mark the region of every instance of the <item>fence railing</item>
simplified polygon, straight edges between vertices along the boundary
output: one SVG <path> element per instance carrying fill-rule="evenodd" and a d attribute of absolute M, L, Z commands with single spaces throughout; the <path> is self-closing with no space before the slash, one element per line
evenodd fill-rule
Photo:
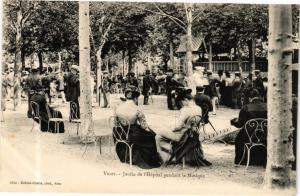
<path fill-rule="evenodd" d="M 212 64 L 212 68 L 214 72 L 219 71 L 217 70 L 231 71 L 231 72 L 235 71 L 239 71 L 239 65 L 238 61 L 213 61 Z M 258 69 L 262 71 L 263 72 L 267 72 L 268 70 L 268 62 L 266 61 L 259 61 L 255 62 L 255 69 Z M 242 65 L 241 66 L 243 71 L 249 71 L 251 67 L 251 63 L 248 61 L 242 61 Z M 209 62 L 197 62 L 192 64 L 195 66 L 204 66 L 207 70 L 209 66 Z"/>

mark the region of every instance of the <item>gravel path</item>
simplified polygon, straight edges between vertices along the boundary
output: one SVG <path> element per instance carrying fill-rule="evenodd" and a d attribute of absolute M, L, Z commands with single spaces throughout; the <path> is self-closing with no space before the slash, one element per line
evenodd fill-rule
<path fill-rule="evenodd" d="M 31 133 L 32 120 L 25 117 L 26 105 L 25 103 L 16 111 L 11 111 L 10 104 L 4 114 L 5 122 L 1 124 L 1 164 L 0 183 L 5 186 L 0 186 L 0 191 L 18 191 L 75 192 L 85 192 L 146 193 L 156 193 L 183 194 L 188 193 L 201 194 L 257 195 L 266 194 L 262 189 L 264 168 L 251 166 L 246 171 L 244 166 L 237 166 L 233 164 L 234 154 L 234 146 L 217 143 L 204 143 L 203 148 L 206 157 L 213 165 L 209 167 L 194 168 L 188 166 L 184 169 L 179 165 L 148 170 L 143 170 L 134 166 L 130 169 L 129 165 L 120 163 L 114 153 L 114 148 L 105 138 L 102 147 L 102 154 L 99 153 L 99 146 L 88 145 L 87 152 L 82 156 L 86 147 L 80 144 L 63 144 L 64 139 L 68 138 L 68 133 L 62 134 L 40 133 L 36 125 Z M 165 130 L 166 125 L 171 124 L 175 121 L 178 113 L 162 109 L 164 99 L 160 96 L 154 98 L 154 106 L 142 106 L 151 128 Z M 220 108 L 216 117 L 210 118 L 217 129 L 229 128 L 229 119 L 238 116 L 238 110 Z M 108 135 L 110 131 L 107 126 L 107 117 L 113 114 L 112 109 L 102 109 L 95 107 L 93 111 L 96 117 L 95 128 L 102 133 L 106 131 Z M 68 105 L 61 105 L 63 114 L 68 113 Z M 295 187 L 284 194 L 295 194 Z M 118 103 L 117 95 L 114 99 L 113 106 Z M 73 129 L 68 124 L 66 128 Z M 291 176 L 297 176 L 294 171 Z"/>

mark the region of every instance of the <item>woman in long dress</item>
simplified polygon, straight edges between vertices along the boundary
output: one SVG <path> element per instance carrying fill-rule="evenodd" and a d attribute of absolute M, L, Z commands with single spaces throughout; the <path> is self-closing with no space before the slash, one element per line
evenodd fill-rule
<path fill-rule="evenodd" d="M 132 159 L 132 164 L 140 167 L 146 169 L 152 168 L 156 168 L 161 166 L 161 160 L 157 151 L 155 139 L 156 134 L 149 127 L 145 119 L 145 115 L 142 113 L 137 105 L 138 98 L 140 94 L 136 89 L 126 89 L 125 94 L 126 100 L 117 107 L 115 111 L 117 120 L 122 118 L 127 120 L 130 125 L 128 136 L 129 145 L 133 144 Z M 121 162 L 129 163 L 129 150 L 125 143 L 116 143 L 116 152 Z M 125 139 L 125 135 L 121 133 L 122 131 L 120 127 L 112 129 L 115 141 L 121 134 L 122 139 Z M 122 126 L 124 131 L 127 131 L 128 125 L 124 124 Z"/>
<path fill-rule="evenodd" d="M 232 107 L 233 106 L 232 95 L 232 80 L 229 72 L 227 70 L 225 73 L 226 78 L 225 76 L 225 79 L 221 82 L 223 82 L 224 89 L 222 91 L 222 96 L 221 94 L 222 99 L 222 103 L 226 106 L 228 107 Z"/>
<path fill-rule="evenodd" d="M 50 122 L 49 127 L 49 131 L 48 129 L 49 117 L 47 111 L 46 105 L 47 101 L 46 100 L 46 96 L 45 92 L 41 91 L 37 91 L 32 95 L 31 100 L 31 101 L 36 102 L 39 106 L 39 113 L 41 121 L 41 125 L 40 125 L 42 133 L 48 131 L 54 133 L 56 133 L 57 126 L 56 128 L 54 122 Z M 54 118 L 62 118 L 62 115 L 60 111 L 57 111 L 52 108 L 49 105 L 49 110 L 52 116 L 55 113 L 58 115 Z M 59 124 L 59 133 L 64 133 L 64 124 L 65 123 L 61 122 Z M 39 123 L 38 120 L 35 119 L 35 121 Z"/>
<path fill-rule="evenodd" d="M 175 161 L 175 163 L 181 162 L 182 158 L 186 159 L 185 160 L 186 164 L 193 166 L 209 166 L 212 164 L 205 159 L 201 143 L 199 140 L 199 136 L 198 129 L 194 125 L 200 123 L 202 111 L 200 107 L 196 105 L 191 94 L 192 90 L 188 89 L 183 91 L 179 94 L 178 98 L 183 106 L 180 110 L 180 115 L 177 122 L 177 126 L 171 131 L 162 133 L 156 136 L 156 139 L 158 151 L 163 158 L 167 165 Z"/>

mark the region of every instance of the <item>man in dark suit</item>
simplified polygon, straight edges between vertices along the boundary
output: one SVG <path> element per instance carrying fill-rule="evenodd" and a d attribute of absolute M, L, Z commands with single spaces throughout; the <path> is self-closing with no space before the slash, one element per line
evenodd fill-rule
<path fill-rule="evenodd" d="M 249 142 L 244 126 L 247 121 L 256 118 L 262 118 L 267 119 L 267 104 L 263 102 L 263 101 L 258 90 L 256 89 L 252 89 L 249 94 L 250 102 L 250 103 L 242 107 L 242 108 L 239 114 L 239 117 L 231 120 L 231 124 L 238 128 L 241 128 L 235 139 L 235 158 L 234 163 L 238 165 L 241 160 L 244 152 L 244 144 L 248 142 Z M 266 149 L 258 147 L 251 149 L 251 158 L 249 166 L 250 165 L 260 165 L 265 166 L 266 164 Z M 247 159 L 245 154 L 244 158 L 241 163 L 245 165 L 247 160 Z"/>
<path fill-rule="evenodd" d="M 168 109 L 173 110 L 175 109 L 176 104 L 173 104 L 172 98 L 173 99 L 172 95 L 172 91 L 176 90 L 181 87 L 184 87 L 184 85 L 179 82 L 175 79 L 174 78 L 175 73 L 174 75 L 172 68 L 171 70 L 170 68 L 167 72 L 166 82 L 166 86 L 167 98 Z"/>
<path fill-rule="evenodd" d="M 70 101 L 70 114 L 71 112 L 71 102 L 74 102 L 78 108 L 76 116 L 79 118 L 80 118 L 80 109 L 79 104 L 80 90 L 79 73 L 79 69 L 77 65 L 72 65 L 70 71 L 69 75 L 67 77 L 67 81 L 66 79 L 67 86 L 66 97 L 67 101 Z"/>
<path fill-rule="evenodd" d="M 204 89 L 206 88 L 199 86 L 197 86 L 196 89 L 196 95 L 194 95 L 194 98 L 196 105 L 200 106 L 202 110 L 202 116 L 205 124 L 208 123 L 209 117 L 208 113 L 213 110 L 212 102 L 211 101 L 210 97 L 204 94 Z"/>
<path fill-rule="evenodd" d="M 168 109 L 172 109 L 171 110 L 173 109 L 172 102 L 172 97 L 171 92 L 173 89 L 171 81 L 173 76 L 173 70 L 171 69 L 170 68 L 167 72 L 166 83 L 166 87 L 167 99 Z"/>
<path fill-rule="evenodd" d="M 261 97 L 262 97 L 262 99 L 265 94 L 265 88 L 263 82 L 263 80 L 260 73 L 260 70 L 254 70 L 255 75 L 255 79 L 253 81 L 253 87 L 257 89 L 258 89 L 259 92 Z"/>
<path fill-rule="evenodd" d="M 149 99 L 149 92 L 152 87 L 152 82 L 153 78 L 152 80 L 150 73 L 150 70 L 146 70 L 146 73 L 143 79 L 143 86 L 142 93 L 144 97 L 144 105 L 149 105 L 148 101 Z"/>
<path fill-rule="evenodd" d="M 215 115 L 216 115 L 216 105 L 218 101 L 219 98 L 218 97 L 217 88 L 216 90 L 216 85 L 218 82 L 218 80 L 212 76 L 212 72 L 211 70 L 207 70 L 208 86 L 205 86 L 204 94 L 208 95 L 210 97 L 212 105 L 213 105 L 212 114 Z"/>

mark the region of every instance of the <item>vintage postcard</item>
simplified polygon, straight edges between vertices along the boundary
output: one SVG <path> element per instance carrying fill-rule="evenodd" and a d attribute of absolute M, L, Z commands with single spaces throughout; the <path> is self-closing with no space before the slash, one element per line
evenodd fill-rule
<path fill-rule="evenodd" d="M 296 182 L 299 43 L 299 4 L 256 4 L 177 2 L 52 1 L 4 0 L 2 4 L 1 103 L 0 168 L 0 192 L 101 193 L 140 194 L 255 195 L 296 195 Z"/>

